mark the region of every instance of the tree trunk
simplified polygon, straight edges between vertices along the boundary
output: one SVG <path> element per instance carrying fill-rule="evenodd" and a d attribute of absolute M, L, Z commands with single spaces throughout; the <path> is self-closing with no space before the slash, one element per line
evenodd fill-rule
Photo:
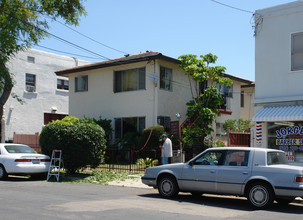
<path fill-rule="evenodd" d="M 1 82 L 2 84 L 3 89 L 2 92 L 0 99 L 0 133 L 1 137 L 0 140 L 3 141 L 5 137 L 2 137 L 2 130 L 4 129 L 2 126 L 2 121 L 4 106 L 8 99 L 11 93 L 12 88 L 13 86 L 13 82 L 10 74 L 8 69 L 6 68 L 5 63 L 4 63 L 0 61 L 0 74 L 1 78 L 3 81 Z"/>

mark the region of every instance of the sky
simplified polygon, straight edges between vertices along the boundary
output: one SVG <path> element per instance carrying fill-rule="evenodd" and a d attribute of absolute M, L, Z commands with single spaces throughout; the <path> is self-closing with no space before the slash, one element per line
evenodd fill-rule
<path fill-rule="evenodd" d="M 270 7 L 295 1 L 294 0 L 171 0 L 88 0 L 83 2 L 87 12 L 87 16 L 82 16 L 78 27 L 73 26 L 69 28 L 60 21 L 49 22 L 50 28 L 48 32 L 62 39 L 51 37 L 40 41 L 39 45 L 32 48 L 59 54 L 76 57 L 80 59 L 95 62 L 121 57 L 125 54 L 136 54 L 150 50 L 177 59 L 180 55 L 189 54 L 203 55 L 210 53 L 217 55 L 218 59 L 216 64 L 227 68 L 226 73 L 239 77 L 251 80 L 255 80 L 254 36 L 252 20 L 253 13 L 259 9 Z M 79 49 L 76 45 L 86 49 Z"/>

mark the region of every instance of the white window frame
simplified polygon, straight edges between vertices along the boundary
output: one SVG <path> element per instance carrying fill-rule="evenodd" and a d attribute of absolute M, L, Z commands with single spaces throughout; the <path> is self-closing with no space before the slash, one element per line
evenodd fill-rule
<path fill-rule="evenodd" d="M 88 91 L 88 75 L 83 75 L 75 77 L 75 92 L 84 92 Z M 83 88 L 78 87 L 80 84 L 79 79 L 80 79 L 84 82 L 83 85 L 80 86 Z"/>
<path fill-rule="evenodd" d="M 172 68 L 168 68 L 164 66 L 160 66 L 160 72 L 159 76 L 160 74 L 159 81 L 159 88 L 162 90 L 171 91 L 173 90 L 172 81 L 173 74 L 173 70 Z M 161 84 L 162 84 L 161 81 L 161 69 L 164 68 L 165 72 L 164 81 L 163 79 L 165 86 L 164 84 L 164 88 Z M 169 70 L 170 72 L 170 74 L 168 75 L 166 74 L 166 70 Z M 169 85 L 169 88 L 167 88 L 167 85 Z"/>
<path fill-rule="evenodd" d="M 37 78 L 36 74 L 28 73 L 26 73 L 25 76 L 25 90 L 26 92 L 35 93 L 36 91 L 36 86 Z M 34 81 L 33 83 L 28 81 L 27 78 L 27 76 L 32 76 L 34 77 Z"/>
<path fill-rule="evenodd" d="M 302 38 L 302 45 L 303 43 L 303 32 L 298 32 L 296 33 L 292 33 L 291 36 L 291 46 L 290 50 L 291 54 L 291 64 L 290 69 L 292 72 L 297 71 L 302 71 L 303 69 L 303 58 L 302 60 L 302 64 L 299 65 L 302 67 L 294 67 L 294 57 L 297 56 L 303 56 L 303 46 L 301 50 L 295 51 L 294 44 L 294 38 L 297 36 L 301 36 Z"/>

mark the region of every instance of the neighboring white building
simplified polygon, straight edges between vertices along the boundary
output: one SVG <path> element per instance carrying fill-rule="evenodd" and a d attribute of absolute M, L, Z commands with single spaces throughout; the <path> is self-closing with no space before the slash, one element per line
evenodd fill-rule
<path fill-rule="evenodd" d="M 289 156 L 289 160 L 298 164 L 303 164 L 303 85 L 302 87 L 303 78 L 303 0 L 277 6 L 255 11 L 256 34 L 255 39 L 255 79 L 256 83 L 254 104 L 256 113 L 253 118 L 256 123 L 256 133 L 255 142 L 256 146 L 280 149 L 286 151 Z"/>
<path fill-rule="evenodd" d="M 146 127 L 159 124 L 169 126 L 168 122 L 177 120 L 175 115 L 179 112 L 182 117 L 180 120 L 181 124 L 186 118 L 187 107 L 186 103 L 192 99 L 188 77 L 183 70 L 179 67 L 180 61 L 176 59 L 162 55 L 161 53 L 146 51 L 148 52 L 139 54 L 101 62 L 56 71 L 57 75 L 69 77 L 70 87 L 69 114 L 81 118 L 85 116 L 96 118 L 102 117 L 113 120 L 114 138 L 119 138 L 125 133 L 131 131 L 138 131 L 142 130 Z M 231 90 L 222 90 L 222 94 L 227 96 L 225 105 L 222 108 L 222 115 L 216 120 L 222 124 L 225 119 L 230 118 L 238 119 L 241 114 L 240 104 L 241 90 L 241 85 L 252 85 L 252 81 L 246 80 L 226 74 L 225 76 L 229 77 L 233 80 L 234 84 Z"/>
<path fill-rule="evenodd" d="M 222 106 L 220 110 L 221 116 L 216 117 L 216 122 L 214 126 L 215 134 L 215 140 L 221 140 L 227 144 L 227 137 L 228 139 L 227 133 L 224 129 L 223 126 L 226 120 L 231 119 L 236 120 L 240 118 L 247 120 L 251 120 L 254 113 L 253 106 L 251 102 L 254 96 L 254 81 L 252 81 L 234 76 L 227 74 L 224 76 L 231 79 L 233 83 L 231 88 L 223 90 L 221 93 L 225 101 L 225 105 Z"/>
<path fill-rule="evenodd" d="M 76 58 L 54 54 L 33 49 L 30 49 L 23 52 L 19 52 L 9 63 L 7 67 L 14 76 L 14 80 L 15 84 L 12 90 L 12 94 L 18 95 L 24 102 L 24 104 L 20 104 L 15 98 L 10 97 L 5 105 L 4 112 L 4 117 L 2 121 L 2 141 L 12 141 L 14 132 L 21 134 L 34 134 L 37 132 L 41 132 L 43 125 L 54 119 L 60 119 L 68 114 L 69 81 L 67 77 L 59 77 L 53 72 L 58 69 L 67 68 L 84 64 L 89 62 L 83 61 Z"/>

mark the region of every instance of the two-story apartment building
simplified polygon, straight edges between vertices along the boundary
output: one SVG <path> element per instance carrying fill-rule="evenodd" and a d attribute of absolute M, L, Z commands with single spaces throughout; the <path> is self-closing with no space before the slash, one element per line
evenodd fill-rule
<path fill-rule="evenodd" d="M 69 114 L 83 119 L 84 116 L 96 118 L 102 117 L 113 120 L 114 138 L 118 138 L 127 132 L 132 131 L 141 131 L 146 127 L 159 124 L 167 126 L 169 121 L 175 121 L 177 112 L 182 116 L 180 120 L 181 124 L 186 118 L 187 102 L 192 99 L 190 88 L 189 78 L 179 66 L 180 61 L 157 52 L 147 52 L 115 59 L 61 70 L 56 71 L 56 75 L 69 77 L 70 88 L 69 97 Z M 239 118 L 241 113 L 240 107 L 241 93 L 241 85 L 253 84 L 251 81 L 225 74 L 235 82 L 230 90 L 222 88 L 222 94 L 225 98 L 225 103 L 222 107 L 222 116 L 217 119 L 218 123 L 222 123 L 225 118 Z"/>
<path fill-rule="evenodd" d="M 261 147 L 276 148 L 286 151 L 289 156 L 289 160 L 294 163 L 303 165 L 303 86 L 302 88 L 303 77 L 303 0 L 264 9 L 257 10 L 255 14 L 256 19 L 255 42 L 255 78 L 256 82 L 254 103 L 255 107 L 255 114 L 253 119 L 256 123 L 256 129 L 255 144 Z"/>
<path fill-rule="evenodd" d="M 13 139 L 14 131 L 18 134 L 34 134 L 38 132 L 40 133 L 43 126 L 45 124 L 52 120 L 60 119 L 68 114 L 69 80 L 65 77 L 57 76 L 54 72 L 55 70 L 65 68 L 81 65 L 89 62 L 83 61 L 73 57 L 64 56 L 33 49 L 29 49 L 15 55 L 15 57 L 11 59 L 7 67 L 8 67 L 14 78 L 14 86 L 11 93 L 19 96 L 18 97 L 22 99 L 23 103 L 22 105 L 17 99 L 10 97 L 4 107 L 4 115 L 2 119 L 2 142 L 7 141 L 12 141 Z"/>

